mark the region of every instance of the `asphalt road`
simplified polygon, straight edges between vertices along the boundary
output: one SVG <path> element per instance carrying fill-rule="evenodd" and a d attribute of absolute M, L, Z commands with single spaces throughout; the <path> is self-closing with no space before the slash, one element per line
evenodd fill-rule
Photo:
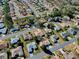
<path fill-rule="evenodd" d="M 18 32 L 11 34 L 6 35 L 2 37 L 0 37 L 0 40 L 4 40 L 8 38 L 14 37 L 15 36 L 19 36 L 23 34 L 25 34 L 32 31 L 36 29 L 37 28 L 30 28 L 32 29 L 27 29 L 23 31 Z"/>
<path fill-rule="evenodd" d="M 63 48 L 68 45 L 74 42 L 79 38 L 79 34 L 77 34 L 77 36 L 69 41 L 66 42 L 62 44 L 60 44 L 50 49 L 52 52 L 53 52 L 59 49 Z M 32 57 L 26 58 L 29 59 L 43 59 L 41 58 L 48 55 L 42 51 L 42 52 L 36 55 L 35 55 Z"/>
<path fill-rule="evenodd" d="M 79 38 L 79 34 L 77 34 L 77 36 L 69 41 L 64 43 L 65 44 L 61 44 L 57 45 L 56 46 L 51 48 L 50 50 L 53 52 L 59 49 L 63 48 L 68 45 L 74 42 Z M 5 40 L 7 38 L 13 37 L 17 35 L 19 36 L 20 35 L 24 34 L 28 32 L 30 32 L 36 29 L 37 28 L 32 28 L 30 29 L 31 30 L 27 29 L 23 31 L 11 34 L 1 37 L 0 36 L 0 40 Z M 43 59 L 41 58 L 48 55 L 42 51 L 43 52 L 41 52 L 36 55 L 35 55 L 32 57 L 26 58 L 29 59 Z"/>

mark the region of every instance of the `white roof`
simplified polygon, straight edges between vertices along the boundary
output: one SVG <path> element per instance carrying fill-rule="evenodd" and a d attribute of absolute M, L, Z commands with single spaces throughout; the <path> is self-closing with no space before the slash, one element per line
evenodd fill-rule
<path fill-rule="evenodd" d="M 7 59 L 7 53 L 3 52 L 5 53 L 0 53 L 0 59 Z"/>
<path fill-rule="evenodd" d="M 7 30 L 6 28 L 2 28 L 4 29 L 0 29 L 0 32 L 3 34 L 5 34 Z"/>

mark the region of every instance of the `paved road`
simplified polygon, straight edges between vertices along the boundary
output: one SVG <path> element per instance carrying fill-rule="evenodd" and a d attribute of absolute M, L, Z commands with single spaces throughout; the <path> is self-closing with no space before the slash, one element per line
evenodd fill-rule
<path fill-rule="evenodd" d="M 68 45 L 74 42 L 79 38 L 79 33 L 76 37 L 69 41 L 64 43 L 65 44 L 60 44 L 50 49 L 52 52 L 53 52 L 59 49 L 63 48 Z M 32 57 L 26 58 L 29 59 L 43 59 L 41 58 L 48 55 L 42 51 L 42 52 L 36 55 L 35 55 Z"/>
<path fill-rule="evenodd" d="M 63 48 L 68 45 L 74 42 L 79 38 L 79 34 L 77 34 L 77 36 L 71 40 L 67 42 L 63 43 L 65 44 L 60 44 L 50 49 L 52 52 L 53 52 L 61 48 Z M 19 32 L 7 35 L 3 37 L 0 37 L 0 40 L 4 40 L 4 39 L 12 37 L 17 35 L 21 35 L 34 30 L 37 28 L 33 28 L 31 29 L 29 31 L 29 29 Z M 41 52 L 36 55 L 35 55 L 32 57 L 26 58 L 29 59 L 42 59 L 43 56 L 47 56 L 47 54 L 42 51 L 43 52 Z"/>
<path fill-rule="evenodd" d="M 28 30 L 30 29 L 27 29 L 23 31 L 18 32 L 11 34 L 5 35 L 7 36 L 0 37 L 0 40 L 5 40 L 7 38 L 13 37 L 17 35 L 19 36 L 20 35 L 24 34 L 28 32 L 30 32 L 36 29 L 37 28 L 31 28 L 33 29 Z"/>

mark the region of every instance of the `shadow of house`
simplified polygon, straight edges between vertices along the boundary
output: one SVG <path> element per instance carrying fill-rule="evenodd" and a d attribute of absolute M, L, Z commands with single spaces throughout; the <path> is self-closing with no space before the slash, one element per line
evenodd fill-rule
<path fill-rule="evenodd" d="M 53 53 L 49 50 L 45 47 L 47 46 L 43 46 L 42 49 L 46 54 L 53 55 Z"/>

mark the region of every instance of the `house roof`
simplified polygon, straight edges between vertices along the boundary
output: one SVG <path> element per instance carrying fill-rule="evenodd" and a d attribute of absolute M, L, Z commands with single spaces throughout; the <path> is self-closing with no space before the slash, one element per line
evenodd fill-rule
<path fill-rule="evenodd" d="M 70 28 L 69 27 L 68 31 L 70 34 L 74 34 L 76 31 L 74 29 Z"/>
<path fill-rule="evenodd" d="M 7 53 L 3 52 L 4 53 L 0 53 L 0 59 L 9 59 L 7 57 Z"/>
<path fill-rule="evenodd" d="M 40 42 L 40 46 L 45 45 L 49 45 L 50 43 L 48 39 L 45 39 Z"/>
<path fill-rule="evenodd" d="M 48 18 L 48 21 L 51 21 L 52 19 L 53 18 Z"/>
<path fill-rule="evenodd" d="M 0 33 L 3 34 L 5 34 L 7 30 L 7 28 L 2 28 L 4 29 L 0 29 Z"/>
<path fill-rule="evenodd" d="M 30 7 L 29 9 L 28 7 L 27 12 L 30 13 L 31 11 Z"/>
<path fill-rule="evenodd" d="M 60 30 L 60 27 L 59 26 L 55 26 L 54 29 L 55 30 Z"/>
<path fill-rule="evenodd" d="M 24 57 L 19 57 L 16 59 L 24 59 Z"/>
<path fill-rule="evenodd" d="M 32 32 L 36 35 L 34 36 L 42 36 L 44 33 L 44 31 L 40 29 L 37 29 Z"/>
<path fill-rule="evenodd" d="M 2 49 L 6 47 L 7 47 L 7 43 L 5 41 L 1 40 L 0 41 L 0 49 Z"/>
<path fill-rule="evenodd" d="M 23 54 L 22 47 L 20 46 L 14 49 L 11 49 L 12 57 L 15 57 L 15 55 L 19 54 L 17 55 L 22 56 Z"/>
<path fill-rule="evenodd" d="M 12 28 L 11 31 L 14 32 L 20 30 L 17 28 Z"/>
<path fill-rule="evenodd" d="M 11 38 L 11 44 L 17 43 L 19 39 L 18 37 L 14 37 L 16 38 Z"/>
<path fill-rule="evenodd" d="M 0 23 L 0 28 L 3 28 L 4 26 L 4 25 L 1 21 Z"/>
<path fill-rule="evenodd" d="M 58 37 L 55 35 L 54 35 L 50 36 L 50 37 L 53 42 L 57 41 Z"/>
<path fill-rule="evenodd" d="M 32 39 L 32 36 L 30 34 L 26 34 L 25 37 L 25 39 L 30 39 L 28 40 Z"/>
<path fill-rule="evenodd" d="M 32 49 L 38 48 L 37 47 L 35 42 L 31 42 L 33 43 L 29 43 L 27 46 L 29 52 L 32 52 Z"/>
<path fill-rule="evenodd" d="M 60 34 L 64 37 L 62 38 L 66 38 L 68 35 L 68 33 L 64 32 L 63 32 Z"/>

